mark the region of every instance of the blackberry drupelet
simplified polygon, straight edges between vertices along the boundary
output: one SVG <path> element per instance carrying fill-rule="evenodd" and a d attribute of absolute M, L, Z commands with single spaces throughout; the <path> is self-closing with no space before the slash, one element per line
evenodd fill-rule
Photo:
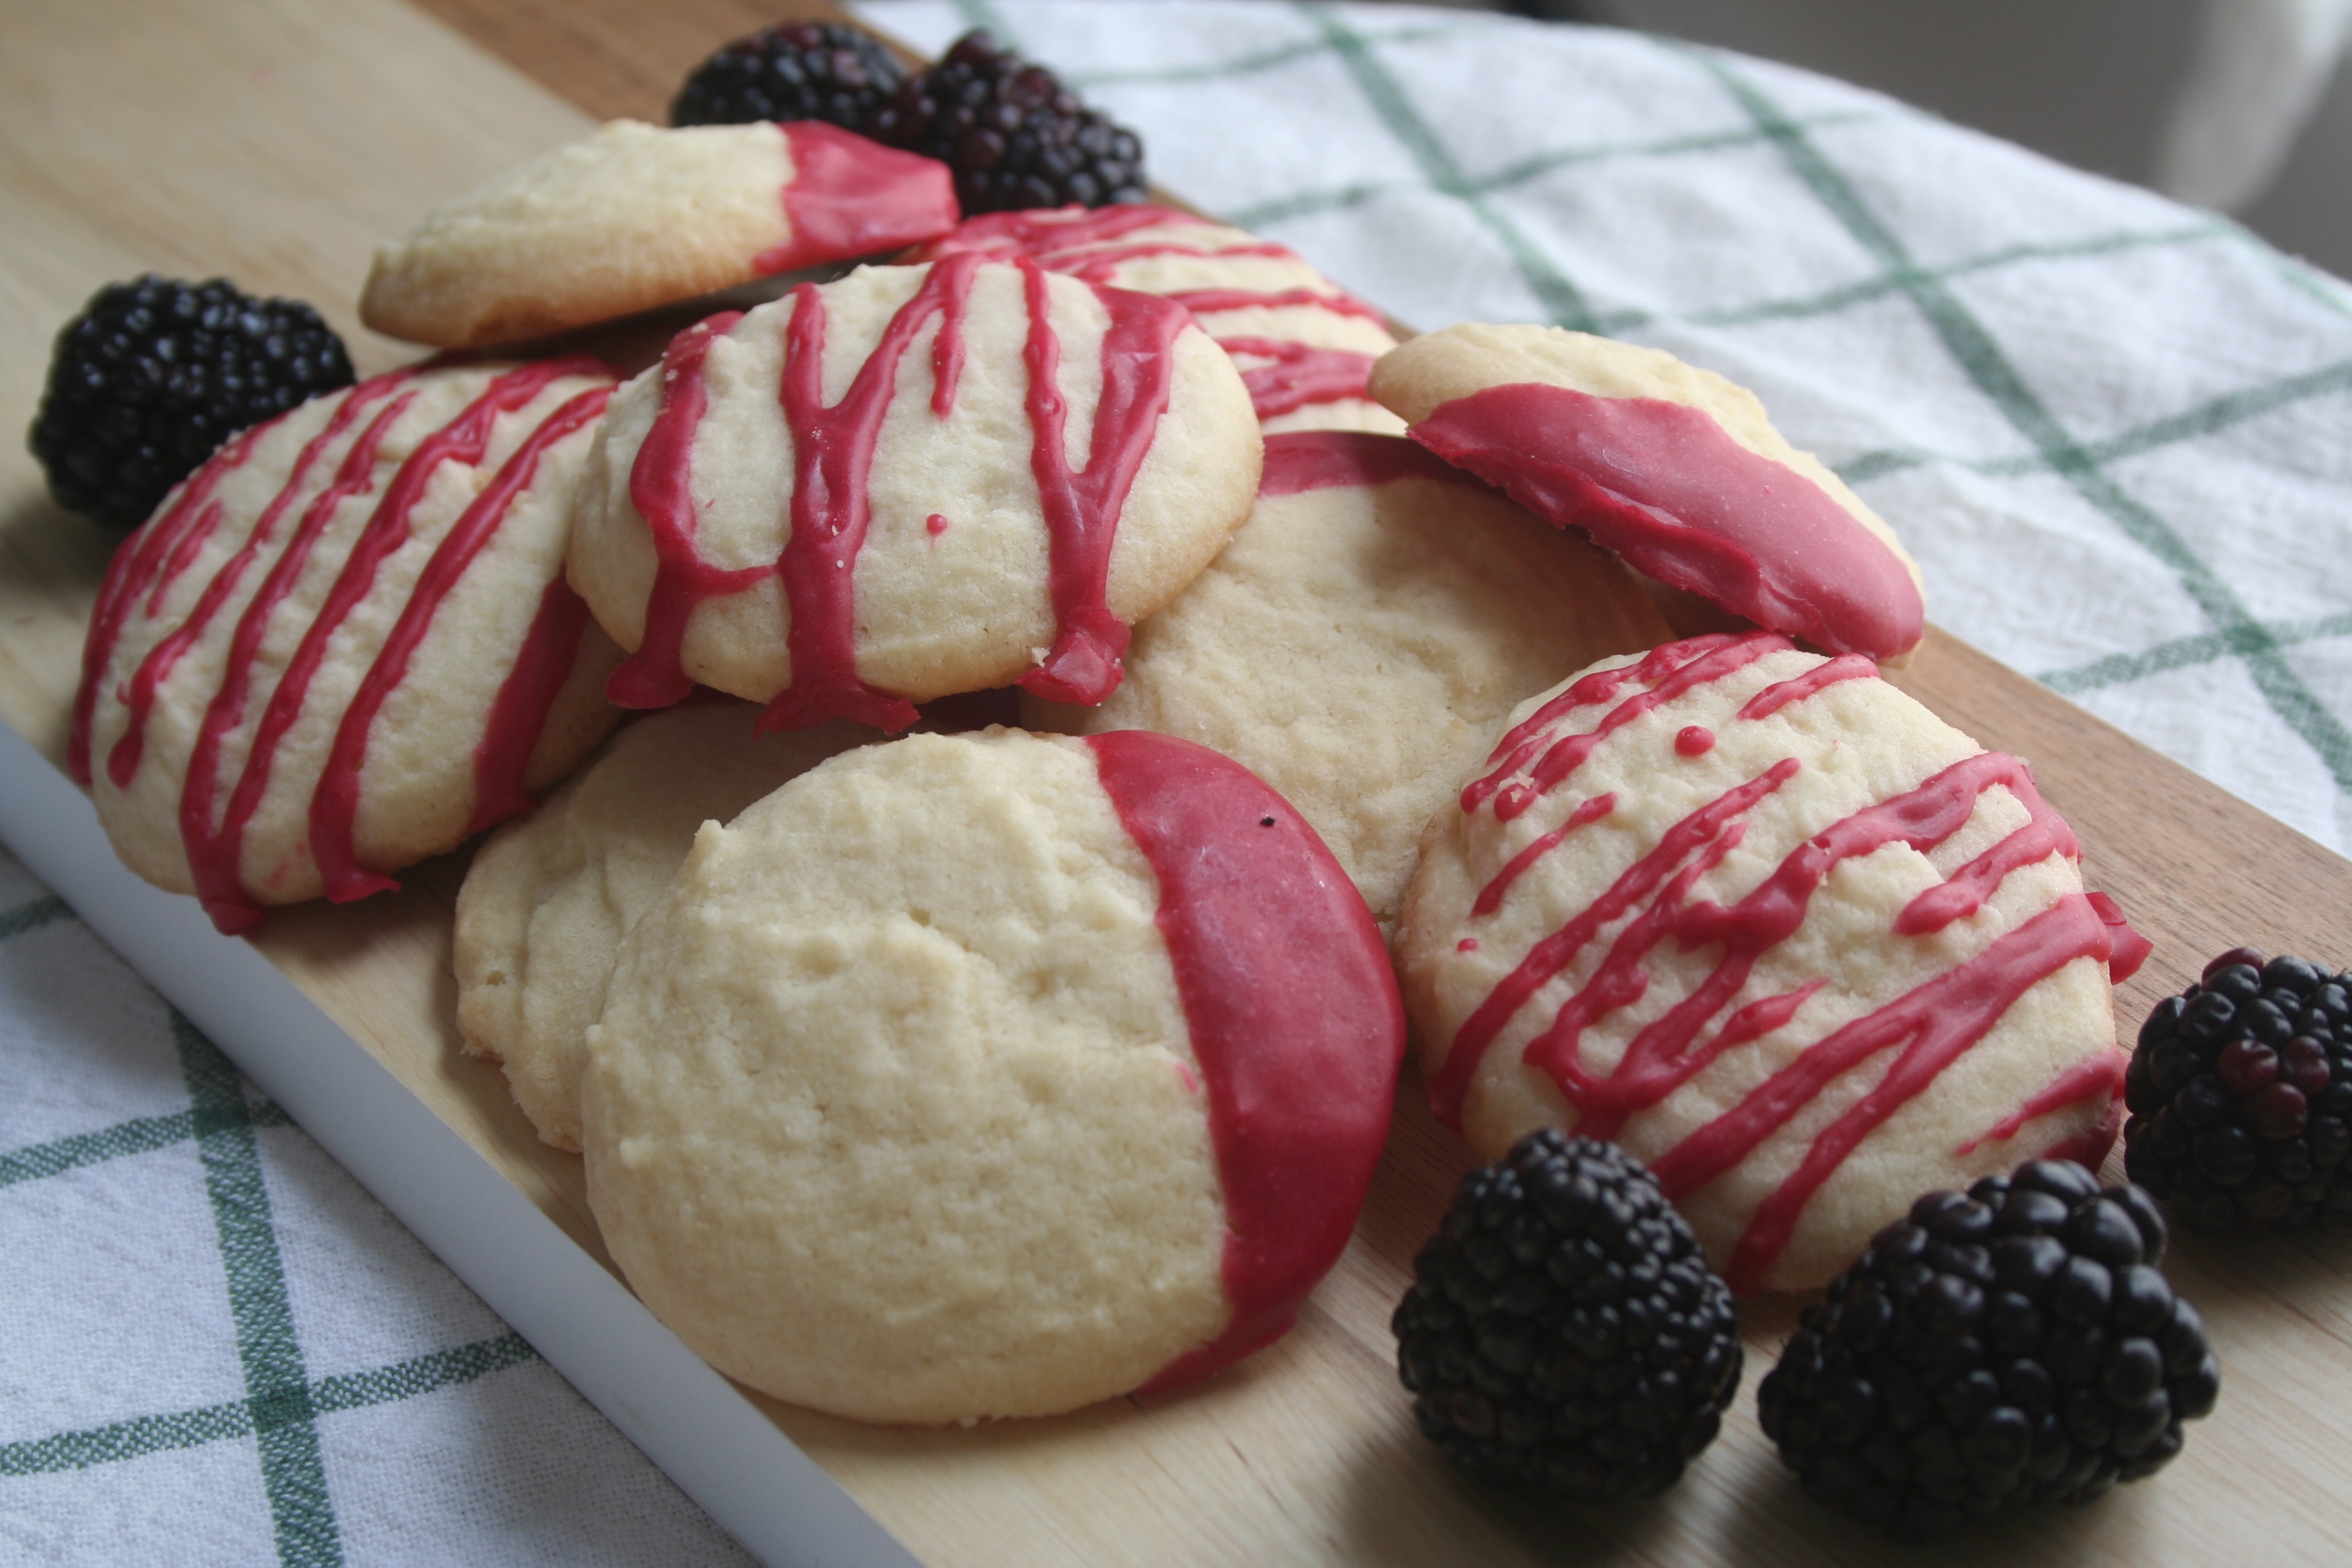
<path fill-rule="evenodd" d="M 2127 1173 L 2133 1180 L 2168 1201 L 2178 1222 L 2200 1233 L 2239 1227 L 2299 1228 L 2352 1223 L 2352 973 L 2332 974 L 2303 960 L 2236 948 L 2208 963 L 2200 983 L 2157 1005 L 2142 1026 L 2126 1080 Z"/>
<path fill-rule="evenodd" d="M 670 106 L 670 123 L 680 126 L 816 120 L 864 134 L 903 82 L 907 73 L 877 37 L 855 26 L 804 22 L 775 26 L 729 44 L 708 58 L 688 78 Z"/>
<path fill-rule="evenodd" d="M 2011 1175 L 1922 1197 L 1803 1313 L 1799 1330 L 1758 1390 L 1760 1422 L 1809 1494 L 1906 1540 L 1927 1540 L 1969 1519 L 2017 1500 L 2081 1502 L 2158 1469 L 2181 1448 L 2181 1423 L 2210 1411 L 2220 1378 L 2200 1317 L 2158 1272 L 2166 1229 L 2153 1200 L 2134 1185 L 2100 1190 L 2095 1176 L 2073 1163 L 2036 1160 Z"/>
<path fill-rule="evenodd" d="M 873 125 L 876 139 L 946 162 L 953 171 L 957 193 L 965 213 L 1080 205 L 1091 207 L 1145 200 L 1147 194 L 1140 142 L 1135 133 L 1087 107 L 1049 71 L 1000 47 L 989 33 L 973 30 L 958 40 L 936 67 L 908 79 Z"/>
<path fill-rule="evenodd" d="M 1440 1231 L 1416 1258 L 1415 1279 L 1393 1316 L 1402 1382 L 1413 1394 L 1420 1429 L 1457 1464 L 1482 1479 L 1536 1486 L 1583 1501 L 1656 1494 L 1715 1436 L 1741 1377 L 1742 1356 L 1730 1290 L 1707 1266 L 1689 1228 L 1643 1167 L 1614 1145 L 1545 1129 L 1525 1137 L 1500 1161 L 1465 1177 Z"/>
<path fill-rule="evenodd" d="M 56 339 L 47 384 L 28 439 L 58 505 L 124 530 L 144 521 L 169 492 L 231 436 L 317 395 L 352 384 L 355 376 L 344 344 L 310 306 L 289 299 L 252 300 L 221 279 L 198 284 L 149 276 L 100 289 Z"/>

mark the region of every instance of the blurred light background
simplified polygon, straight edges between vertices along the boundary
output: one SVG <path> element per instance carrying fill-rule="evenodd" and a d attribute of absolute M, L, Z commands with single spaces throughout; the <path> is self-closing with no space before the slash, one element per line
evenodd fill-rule
<path fill-rule="evenodd" d="M 2352 0 L 1437 0 L 1442 4 L 1626 26 L 1682 37 L 1795 64 L 1882 90 L 1953 120 L 2022 143 L 2078 167 L 2141 184 L 2196 205 L 2231 214 L 2274 244 L 2347 278 L 2352 274 L 2352 73 L 2344 64 Z"/>

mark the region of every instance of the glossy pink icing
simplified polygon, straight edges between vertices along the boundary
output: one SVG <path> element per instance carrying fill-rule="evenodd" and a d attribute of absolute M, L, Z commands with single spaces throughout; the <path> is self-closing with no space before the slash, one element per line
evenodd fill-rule
<path fill-rule="evenodd" d="M 1895 551 L 1813 481 L 1734 442 L 1710 414 L 1664 399 L 1596 396 L 1553 384 L 1498 385 L 1443 405 L 1408 432 L 1413 439 L 1507 491 L 1528 509 L 1558 525 L 1580 527 L 1654 579 L 1699 595 L 1759 625 L 1800 637 L 1830 653 L 1892 657 L 1916 647 L 1924 633 L 1924 607 L 1916 584 Z"/>
<path fill-rule="evenodd" d="M 1827 977 L 1727 1012 L 1760 959 L 1800 929 L 1811 897 L 1838 863 L 1898 841 L 1928 851 L 1965 826 L 1985 789 L 2003 787 L 2026 807 L 2029 821 L 1905 907 L 1893 923 L 1895 935 L 1927 935 L 1975 912 L 2011 869 L 2078 850 L 2073 836 L 2040 797 L 2022 763 L 1990 752 L 1958 761 L 1906 792 L 1836 821 L 1795 849 L 1732 908 L 1693 897 L 1696 881 L 1741 843 L 1745 814 L 1801 772 L 1798 759 L 1785 758 L 1685 816 L 1592 903 L 1538 941 L 1462 1024 L 1428 1092 L 1437 1115 L 1458 1127 L 1465 1096 L 1484 1054 L 1514 1016 L 1607 931 L 1614 931 L 1595 970 L 1525 1047 L 1521 1060 L 1545 1072 L 1577 1112 L 1578 1131 L 1612 1138 L 1730 1049 L 1787 1025 Z M 1758 1289 L 1786 1245 L 1804 1205 L 1857 1143 L 1986 1034 L 2031 985 L 2082 956 L 2109 962 L 2122 945 L 2092 896 L 2071 893 L 1965 962 L 1802 1049 L 1795 1061 L 1652 1163 L 1670 1197 L 1696 1191 L 1739 1163 L 1841 1077 L 1890 1048 L 1898 1052 L 1882 1081 L 1814 1138 L 1796 1170 L 1757 1208 L 1726 1269 L 1735 1290 Z M 1676 695 L 1728 676 L 1789 644 L 1771 633 L 1669 644 L 1633 664 L 1586 677 L 1512 731 L 1495 749 L 1501 763 L 1464 793 L 1463 809 L 1507 818 L 1568 781 L 1603 737 Z M 1617 1065 L 1604 1075 L 1584 1066 L 1581 1032 L 1644 995 L 1652 953 L 1714 952 L 1714 966 L 1685 997 L 1635 1034 Z M 1780 681 L 1743 706 L 1737 721 L 1759 719 L 1859 674 L 1850 665 L 1823 679 Z M 1494 912 L 1516 879 L 1567 836 L 1564 829 L 1538 839 L 1512 861 L 1473 907 L 1473 920 Z M 1604 710 L 1580 732 L 1553 733 L 1579 708 Z M 2088 1100 L 2094 1091 L 2073 1083 L 2053 1110 Z"/>
<path fill-rule="evenodd" d="M 779 405 L 793 440 L 795 471 L 785 540 L 775 565 L 720 570 L 699 557 L 691 468 L 695 434 L 708 406 L 703 364 L 715 336 L 739 325 L 740 316 L 720 316 L 679 334 L 665 355 L 660 408 L 631 469 L 631 498 L 651 531 L 656 563 L 640 647 L 614 674 L 607 693 L 623 707 L 660 706 L 680 699 L 693 683 L 681 664 L 685 628 L 700 602 L 751 589 L 772 570 L 785 591 L 792 676 L 761 721 L 764 727 L 800 727 L 843 716 L 894 731 L 915 721 L 912 703 L 868 685 L 856 671 L 856 566 L 871 525 L 870 470 L 883 420 L 895 398 L 900 364 L 925 326 L 934 319 L 932 411 L 942 418 L 953 412 L 964 359 L 963 322 L 982 254 L 957 251 L 932 266 L 835 404 L 823 401 L 825 298 L 814 284 L 799 286 L 786 323 Z M 1069 467 L 1064 437 L 1068 412 L 1056 380 L 1060 353 L 1043 270 L 1018 258 L 1029 320 L 1024 351 L 1031 456 L 1047 535 L 1047 588 L 1057 627 L 1045 658 L 1021 684 L 1049 700 L 1098 703 L 1118 686 L 1129 630 L 1108 607 L 1109 563 L 1119 517 L 1171 397 L 1173 342 L 1191 321 L 1179 308 L 1150 296 L 1113 289 L 1097 291 L 1110 318 L 1100 349 L 1101 389 L 1084 468 Z"/>
<path fill-rule="evenodd" d="M 1270 242 L 1228 247 L 1220 243 L 1221 226 L 1168 207 L 1139 204 L 1088 210 L 1081 207 L 978 215 L 963 221 L 950 234 L 914 253 L 915 261 L 970 251 L 1002 259 L 1025 256 L 1045 268 L 1100 286 L 1121 286 L 1118 272 L 1129 262 L 1168 257 L 1300 258 L 1287 247 Z M 1317 347 L 1275 335 L 1217 336 L 1214 322 L 1203 322 L 1231 353 L 1270 361 L 1243 373 L 1261 420 L 1312 405 L 1366 398 L 1372 355 Z M 1274 290 L 1223 288 L 1165 291 L 1164 296 L 1200 316 L 1245 310 L 1304 308 L 1384 323 L 1379 310 L 1344 292 L 1300 288 Z M 1175 231 L 1132 243 L 1121 243 L 1153 229 Z"/>
<path fill-rule="evenodd" d="M 1473 486 L 1477 482 L 1401 437 L 1362 432 L 1319 430 L 1280 433 L 1265 437 L 1265 456 L 1259 494 L 1264 497 L 1287 496 L 1323 489 L 1374 486 L 1412 479 Z"/>
<path fill-rule="evenodd" d="M 937 237 L 952 229 L 961 215 L 950 169 L 937 160 L 884 146 L 845 130 L 821 121 L 793 121 L 776 126 L 786 142 L 793 171 L 781 195 L 789 235 L 783 243 L 756 258 L 753 264 L 762 275 L 785 272 L 829 262 L 852 260 Z"/>
<path fill-rule="evenodd" d="M 1166 942 L 1202 1079 L 1228 1225 L 1221 1271 L 1231 1320 L 1213 1342 L 1176 1359 L 1145 1384 L 1152 1392 L 1200 1379 L 1279 1337 L 1346 1246 L 1385 1142 L 1404 1043 L 1403 1009 L 1384 945 L 1364 901 L 1316 834 L 1276 793 L 1239 764 L 1193 742 L 1139 730 L 1087 737 L 1105 792 L 1160 884 L 1157 923 Z"/>

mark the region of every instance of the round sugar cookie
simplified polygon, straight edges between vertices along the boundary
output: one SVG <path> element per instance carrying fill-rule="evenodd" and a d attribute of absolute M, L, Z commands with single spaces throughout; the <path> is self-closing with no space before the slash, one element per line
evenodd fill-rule
<path fill-rule="evenodd" d="M 915 701 L 1014 683 L 1066 700 L 1097 701 L 1116 687 L 1129 627 L 1196 577 L 1247 512 L 1258 479 L 1262 445 L 1246 392 L 1231 363 L 1177 305 L 1009 264 L 959 254 L 932 266 L 873 268 L 680 333 L 664 361 L 619 392 L 600 438 L 575 529 L 570 576 L 609 632 L 633 653 L 610 687 L 624 706 L 661 706 L 698 682 L 771 705 L 767 721 L 790 727 L 843 716 L 890 731 L 912 722 Z"/>
<path fill-rule="evenodd" d="M 530 807 L 530 794 L 568 773 L 621 717 L 601 692 L 620 655 L 562 578 L 572 510 L 613 378 L 593 360 L 397 371 L 310 402 L 232 438 L 114 555 L 93 613 L 69 739 L 69 763 L 126 865 L 160 887 L 195 893 L 224 931 L 248 928 L 268 906 L 328 896 L 341 902 L 394 886 L 388 874 Z"/>
<path fill-rule="evenodd" d="M 2050 1153 L 2097 1165 L 2115 1136 L 2124 1057 L 2116 1049 L 2109 990 L 2147 952 L 2109 900 L 2082 890 L 2074 838 L 2014 758 L 1984 751 L 1885 681 L 1861 655 L 1824 660 L 1770 633 L 1696 637 L 1598 666 L 1524 706 L 1459 797 L 1430 824 L 1401 926 L 1397 954 L 1433 1108 L 1486 1158 L 1548 1123 L 1616 1140 L 1649 1165 L 1736 1291 L 1815 1288 L 1918 1197 Z"/>
<path fill-rule="evenodd" d="M 664 129 L 624 119 L 534 158 L 435 208 L 404 240 L 378 248 L 360 303 L 364 324 L 393 336 L 453 349 L 513 342 L 606 321 L 799 268 L 878 254 L 944 232 L 959 216 L 950 171 L 939 162 L 883 146 L 831 125 L 812 121 Z"/>
<path fill-rule="evenodd" d="M 1188 742 L 1136 731 L 1076 741 L 999 730 L 966 736 L 917 735 L 838 755 L 698 837 L 670 892 L 629 931 L 590 1042 L 583 1110 L 589 1199 L 614 1258 L 655 1314 L 722 1372 L 777 1397 L 862 1420 L 935 1422 L 1045 1414 L 1202 1376 L 1278 1336 L 1347 1242 L 1385 1137 L 1402 1043 L 1402 1013 L 1377 930 L 1313 831 L 1246 769 Z"/>
<path fill-rule="evenodd" d="M 607 981 L 625 932 L 667 889 L 703 821 L 726 821 L 785 782 L 839 752 L 879 738 L 872 731 L 842 722 L 782 733 L 755 731 L 756 706 L 724 700 L 688 705 L 645 716 L 624 730 L 592 764 L 572 777 L 533 815 L 499 829 L 475 855 L 457 902 L 453 960 L 458 984 L 457 1020 L 467 1049 L 499 1060 L 517 1103 L 547 1142 L 576 1152 L 580 1148 L 580 1079 L 585 1064 L 585 1032 L 602 1011 Z"/>
<path fill-rule="evenodd" d="M 1411 422 L 1411 438 L 1502 489 L 1549 522 L 1582 528 L 1648 576 L 1827 651 L 1896 658 L 1916 646 L 1925 631 L 1919 573 L 1891 528 L 1817 458 L 1789 445 L 1749 390 L 1661 351 L 1557 328 L 1467 323 L 1417 338 L 1381 359 L 1370 382 L 1374 396 Z"/>
<path fill-rule="evenodd" d="M 1393 925 L 1422 831 L 1517 703 L 1604 655 L 1647 649 L 1673 636 L 1631 574 L 1611 555 L 1542 524 L 1511 502 L 1398 437 L 1321 430 L 1269 437 L 1260 495 L 1250 518 L 1204 574 L 1137 631 L 1121 689 L 1097 709 L 1028 703 L 1031 726 L 1082 733 L 1140 728 L 1184 736 L 1230 755 L 1275 785 L 1317 829 L 1385 928 Z"/>
<path fill-rule="evenodd" d="M 1397 344 L 1380 310 L 1341 289 L 1295 252 L 1234 227 L 1161 206 L 1139 203 L 1094 209 L 1080 207 L 977 215 L 912 256 L 921 261 L 965 250 L 1001 259 L 1025 255 L 1050 270 L 1096 283 L 1161 295 L 1185 306 L 1239 364 L 1265 433 L 1331 428 L 1402 433 L 1405 423 L 1370 397 L 1366 386 L 1374 361 Z"/>

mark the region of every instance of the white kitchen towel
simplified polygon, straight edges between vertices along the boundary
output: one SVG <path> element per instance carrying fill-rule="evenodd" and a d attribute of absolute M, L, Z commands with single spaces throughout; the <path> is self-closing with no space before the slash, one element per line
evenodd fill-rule
<path fill-rule="evenodd" d="M 0 1563 L 189 1565 L 465 1564 L 465 1568 L 733 1568 L 750 1558 L 181 1017 L 6 854 L 0 851 Z"/>
<path fill-rule="evenodd" d="M 2087 175 L 1866 92 L 1798 70 L 1622 31 L 1412 7 L 1171 0 L 874 0 L 860 14 L 929 53 L 969 26 L 990 26 L 1143 133 L 1153 177 L 1206 208 L 1301 249 L 1342 282 L 1419 329 L 1466 320 L 1553 322 L 1657 344 L 1753 387 L 1790 438 L 1822 456 L 1897 528 L 1925 571 L 1930 618 L 2333 848 L 2352 849 L 2352 291 L 2222 221 L 2137 188 Z"/>

